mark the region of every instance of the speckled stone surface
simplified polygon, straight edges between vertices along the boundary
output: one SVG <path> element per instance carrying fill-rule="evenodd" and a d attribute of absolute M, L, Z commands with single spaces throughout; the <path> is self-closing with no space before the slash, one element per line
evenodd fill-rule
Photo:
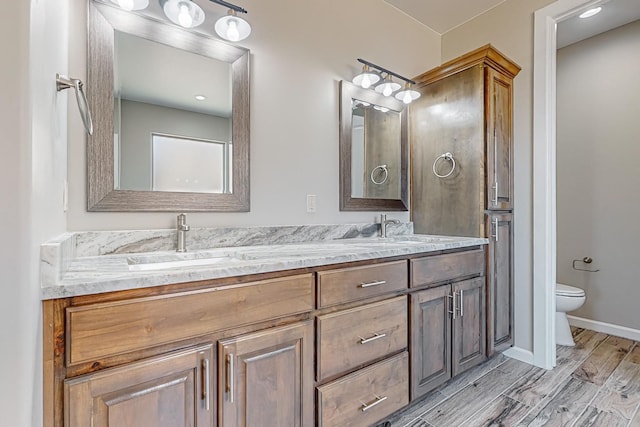
<path fill-rule="evenodd" d="M 191 229 L 188 236 L 189 253 L 175 253 L 175 230 L 67 233 L 41 246 L 41 266 L 42 300 L 154 286 L 334 264 L 480 245 L 489 242 L 483 238 L 413 235 L 412 223 L 390 225 L 388 239 L 378 238 L 378 224 L 230 228 L 212 229 Z"/>

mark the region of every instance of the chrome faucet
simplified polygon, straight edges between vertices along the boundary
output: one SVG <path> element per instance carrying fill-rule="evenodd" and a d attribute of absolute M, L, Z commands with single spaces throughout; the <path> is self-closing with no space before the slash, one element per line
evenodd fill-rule
<path fill-rule="evenodd" d="M 386 214 L 381 214 L 380 228 L 381 232 L 381 238 L 387 238 L 387 224 L 393 223 L 395 224 L 399 224 L 400 222 L 399 220 L 395 219 L 389 219 L 389 221 L 386 217 Z"/>
<path fill-rule="evenodd" d="M 186 243 L 186 233 L 191 228 L 186 223 L 186 214 L 179 214 L 177 217 L 177 252 L 187 252 Z"/>

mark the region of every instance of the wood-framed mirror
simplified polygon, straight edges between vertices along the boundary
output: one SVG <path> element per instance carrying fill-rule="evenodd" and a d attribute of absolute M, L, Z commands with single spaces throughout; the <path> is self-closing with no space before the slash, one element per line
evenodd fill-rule
<path fill-rule="evenodd" d="M 94 134 L 88 137 L 87 154 L 87 211 L 198 211 L 243 212 L 249 210 L 249 50 L 220 41 L 207 35 L 182 29 L 149 16 L 144 16 L 95 1 L 89 1 L 89 14 L 87 95 L 94 122 Z M 160 80 L 160 76 L 168 76 L 171 80 Z"/>
<path fill-rule="evenodd" d="M 340 127 L 339 131 L 340 157 L 340 211 L 408 211 L 408 110 L 406 105 L 392 97 L 386 97 L 372 90 L 366 90 L 349 82 L 340 81 Z"/>

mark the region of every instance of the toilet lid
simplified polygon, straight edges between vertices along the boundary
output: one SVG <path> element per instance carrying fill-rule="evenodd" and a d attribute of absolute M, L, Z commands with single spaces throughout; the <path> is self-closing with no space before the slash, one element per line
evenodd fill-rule
<path fill-rule="evenodd" d="M 584 290 L 579 288 L 563 284 L 558 283 L 556 287 L 556 295 L 562 296 L 575 297 L 580 297 L 585 296 Z"/>

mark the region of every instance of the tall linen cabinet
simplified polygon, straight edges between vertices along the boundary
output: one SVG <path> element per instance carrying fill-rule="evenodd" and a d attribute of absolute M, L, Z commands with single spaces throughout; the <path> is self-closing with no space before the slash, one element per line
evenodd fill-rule
<path fill-rule="evenodd" d="M 411 170 L 411 216 L 416 233 L 484 237 L 490 238 L 487 260 L 487 353 L 491 355 L 512 345 L 514 337 L 513 312 L 513 108 L 512 82 L 521 68 L 489 44 L 446 63 L 415 78 L 415 88 L 422 96 L 410 106 Z"/>

